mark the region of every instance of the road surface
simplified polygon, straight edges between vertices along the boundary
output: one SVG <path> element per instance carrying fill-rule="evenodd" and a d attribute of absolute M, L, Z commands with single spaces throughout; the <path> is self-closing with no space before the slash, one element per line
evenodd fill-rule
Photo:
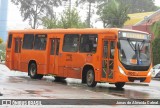
<path fill-rule="evenodd" d="M 15 71 L 10 71 L 5 65 L 1 64 L 0 65 L 0 99 L 74 99 L 109 99 L 107 100 L 114 99 L 160 99 L 160 79 L 152 80 L 150 84 L 130 84 L 125 85 L 123 89 L 119 90 L 116 89 L 114 85 L 111 85 L 107 83 L 98 83 L 98 85 L 94 88 L 90 88 L 85 84 L 81 84 L 81 80 L 68 78 L 65 80 L 59 82 L 55 81 L 54 77 L 50 76 L 44 76 L 42 80 L 38 80 L 32 79 L 29 77 L 27 73 Z M 134 108 L 135 108 L 134 104 L 133 106 L 129 106 Z M 123 108 L 128 106 L 120 106 L 123 107 Z M 153 107 L 159 107 L 157 105 Z M 76 106 L 78 107 L 82 107 L 82 106 Z M 83 107 L 87 107 L 88 106 L 84 106 Z M 147 106 L 150 107 L 152 106 Z"/>

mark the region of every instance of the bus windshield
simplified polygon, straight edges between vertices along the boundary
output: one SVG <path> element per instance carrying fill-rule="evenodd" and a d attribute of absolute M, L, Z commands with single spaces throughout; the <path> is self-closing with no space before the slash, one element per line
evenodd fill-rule
<path fill-rule="evenodd" d="M 124 66 L 125 68 L 133 70 L 143 70 L 143 71 L 148 69 L 150 65 L 151 61 L 150 56 L 150 42 L 147 40 L 137 39 L 125 38 L 121 39 L 120 37 L 119 42 L 120 46 L 119 51 L 119 58 L 121 62 Z"/>

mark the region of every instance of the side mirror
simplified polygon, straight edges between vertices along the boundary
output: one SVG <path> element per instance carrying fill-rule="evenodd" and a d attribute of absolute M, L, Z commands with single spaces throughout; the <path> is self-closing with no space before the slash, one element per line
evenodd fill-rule
<path fill-rule="evenodd" d="M 121 45 L 119 41 L 117 44 L 117 48 L 120 49 L 121 49 Z"/>

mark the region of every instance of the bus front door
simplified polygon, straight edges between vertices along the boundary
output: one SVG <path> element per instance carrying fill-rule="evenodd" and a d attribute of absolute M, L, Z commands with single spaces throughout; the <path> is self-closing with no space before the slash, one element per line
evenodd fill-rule
<path fill-rule="evenodd" d="M 49 64 L 49 74 L 52 74 L 57 75 L 58 73 L 58 62 L 59 48 L 60 39 L 56 38 L 52 38 L 51 40 L 50 38 L 50 49 Z"/>
<path fill-rule="evenodd" d="M 18 37 L 14 38 L 14 49 L 13 62 L 13 69 L 15 70 L 19 70 L 20 68 L 20 59 L 21 47 L 22 42 L 21 44 L 22 40 L 22 39 Z"/>
<path fill-rule="evenodd" d="M 111 40 L 103 40 L 103 50 L 102 65 L 102 69 L 101 80 L 104 81 L 112 82 L 114 79 L 114 73 L 113 69 L 114 65 L 114 54 L 115 46 L 115 42 Z"/>

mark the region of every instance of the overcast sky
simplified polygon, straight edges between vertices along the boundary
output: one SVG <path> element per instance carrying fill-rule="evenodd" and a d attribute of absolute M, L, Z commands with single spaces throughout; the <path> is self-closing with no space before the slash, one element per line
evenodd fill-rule
<path fill-rule="evenodd" d="M 7 0 L 9 1 L 8 10 L 8 23 L 7 21 L 8 25 L 8 30 L 13 29 L 21 29 L 30 28 L 30 26 L 29 26 L 27 21 L 23 22 L 25 21 L 23 21 L 18 8 L 17 9 L 17 5 L 16 7 L 15 5 L 11 3 L 11 0 Z M 160 6 L 160 0 L 155 0 L 155 4 L 158 6 Z"/>

